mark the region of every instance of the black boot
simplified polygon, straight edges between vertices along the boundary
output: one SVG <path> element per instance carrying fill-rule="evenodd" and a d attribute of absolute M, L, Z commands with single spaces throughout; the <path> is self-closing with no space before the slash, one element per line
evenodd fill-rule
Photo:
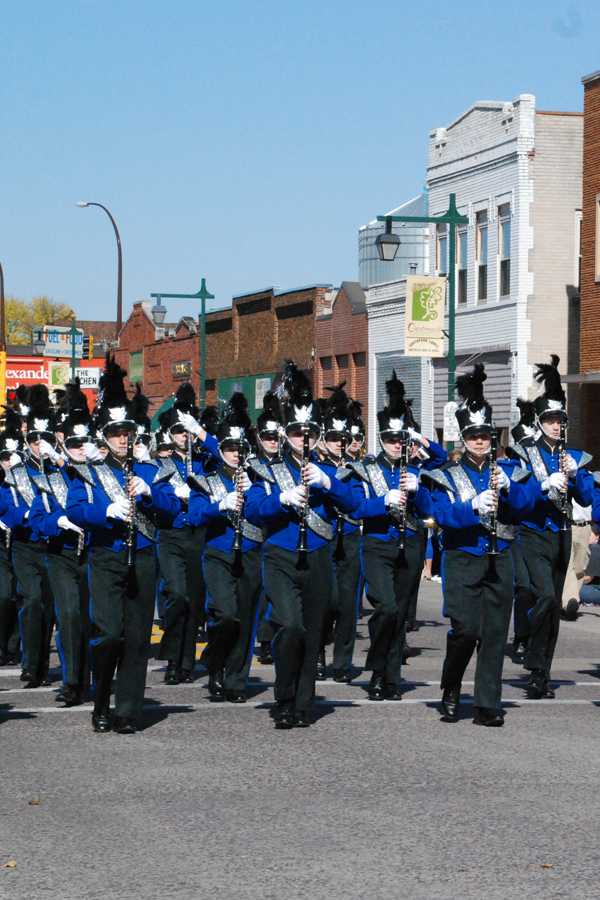
<path fill-rule="evenodd" d="M 209 677 L 208 688 L 211 699 L 215 702 L 221 701 L 225 699 L 224 680 L 223 670 L 217 670 L 219 671 L 209 673 Z"/>
<path fill-rule="evenodd" d="M 275 722 L 275 728 L 279 730 L 291 729 L 296 725 L 296 718 L 292 701 L 285 701 L 283 702 L 278 702 L 273 714 L 273 718 Z"/>
<path fill-rule="evenodd" d="M 497 711 L 499 710 L 476 707 L 474 709 L 474 714 L 473 723 L 477 725 L 488 727 L 502 727 L 504 723 L 504 718 L 501 712 Z"/>
<path fill-rule="evenodd" d="M 457 722 L 459 717 L 460 693 L 460 686 L 455 688 L 445 688 L 443 692 L 441 703 L 442 721 L 451 722 Z"/>
<path fill-rule="evenodd" d="M 95 681 L 95 693 L 94 708 L 92 716 L 92 724 L 95 732 L 102 733 L 110 731 L 112 727 L 110 715 L 110 696 L 113 676 L 117 658 L 118 646 L 100 644 L 92 647 L 92 658 Z"/>
<path fill-rule="evenodd" d="M 63 702 L 66 707 L 71 707 L 79 705 L 82 703 L 81 691 L 79 686 L 71 684 L 65 684 L 62 690 L 61 702 Z"/>
<path fill-rule="evenodd" d="M 178 685 L 180 682 L 180 674 L 177 665 L 173 662 L 169 660 L 166 671 L 164 679 L 164 683 L 171 686 Z"/>
<path fill-rule="evenodd" d="M 261 641 L 260 646 L 260 651 L 258 656 L 258 660 L 261 664 L 265 665 L 269 665 L 273 663 L 273 658 L 271 649 L 271 645 L 270 641 Z"/>
<path fill-rule="evenodd" d="M 532 671 L 529 677 L 527 688 L 528 697 L 531 699 L 542 699 L 546 690 L 546 676 L 543 670 L 537 669 Z"/>
<path fill-rule="evenodd" d="M 325 649 L 322 649 L 319 654 L 317 663 L 316 678 L 317 681 L 322 681 L 326 680 L 327 676 L 326 671 L 326 662 Z"/>
<path fill-rule="evenodd" d="M 374 701 L 383 701 L 385 698 L 385 688 L 383 675 L 374 672 L 371 678 L 368 691 L 368 699 Z"/>

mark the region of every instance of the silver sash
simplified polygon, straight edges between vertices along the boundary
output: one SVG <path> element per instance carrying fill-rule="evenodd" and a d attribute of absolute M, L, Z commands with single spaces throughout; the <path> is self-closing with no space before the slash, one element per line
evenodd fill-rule
<path fill-rule="evenodd" d="M 274 483 L 274 478 L 267 464 L 255 457 L 250 457 L 247 461 L 248 468 L 255 472 L 263 481 Z"/>
<path fill-rule="evenodd" d="M 372 462 L 365 465 L 365 469 L 369 481 L 377 497 L 382 497 L 386 495 L 390 489 L 387 483 L 382 470 L 377 462 Z M 416 517 L 412 516 L 408 511 L 408 500 L 405 518 L 406 527 L 413 531 L 418 531 L 423 526 Z M 398 523 L 398 514 L 392 508 L 388 508 L 389 515 Z"/>
<path fill-rule="evenodd" d="M 227 495 L 228 491 L 227 487 L 222 480 L 219 474 L 215 474 L 205 477 L 207 484 L 208 492 L 214 502 L 218 503 Z M 244 518 L 242 518 L 242 533 L 244 537 L 255 542 L 260 543 L 264 542 L 264 534 L 261 528 L 254 525 Z M 232 511 L 227 510 L 226 515 L 232 526 L 234 525 Z"/>
<path fill-rule="evenodd" d="M 13 485 L 21 496 L 29 508 L 34 501 L 35 494 L 31 480 L 26 468 L 24 465 L 17 465 L 10 469 L 6 477 L 7 483 Z"/>
<path fill-rule="evenodd" d="M 93 504 L 93 488 L 94 482 L 89 465 L 86 463 L 70 463 L 69 468 L 73 470 L 83 483 L 86 491 L 86 497 L 89 504 Z"/>
<path fill-rule="evenodd" d="M 321 517 L 311 508 L 307 506 L 305 520 L 308 527 L 319 536 L 326 540 L 332 540 L 334 535 L 334 530 L 332 525 Z M 290 471 L 285 463 L 276 463 L 271 466 L 271 470 L 278 486 L 281 492 L 292 489 L 297 486 L 292 476 Z"/>
<path fill-rule="evenodd" d="M 533 472 L 534 476 L 540 484 L 547 478 L 550 474 L 539 449 L 536 445 L 530 445 L 526 450 Z M 555 488 L 552 486 L 548 492 L 548 498 L 561 513 L 564 512 L 563 507 L 563 495 Z M 572 519 L 572 502 L 568 500 L 566 507 L 568 517 Z"/>
<path fill-rule="evenodd" d="M 121 499 L 129 503 L 130 499 L 112 471 L 110 467 L 106 464 L 101 464 L 95 467 L 96 474 L 104 491 L 113 502 L 117 499 Z M 138 530 L 148 539 L 152 541 L 156 541 L 156 527 L 136 503 L 136 522 Z"/>
<path fill-rule="evenodd" d="M 53 495 L 61 508 L 66 509 L 68 488 L 66 483 L 60 472 L 54 472 L 49 474 L 47 479 Z"/>
<path fill-rule="evenodd" d="M 461 501 L 467 502 L 473 499 L 477 494 L 475 487 L 464 470 L 461 466 L 452 466 L 448 472 L 455 484 Z M 509 541 L 515 539 L 515 527 L 497 521 L 496 528 L 496 533 L 501 539 Z M 491 531 L 491 515 L 479 513 L 480 523 L 486 530 Z"/>

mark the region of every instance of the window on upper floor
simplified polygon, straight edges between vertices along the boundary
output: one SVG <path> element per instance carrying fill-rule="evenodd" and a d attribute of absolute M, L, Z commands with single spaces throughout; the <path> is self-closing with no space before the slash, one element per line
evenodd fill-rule
<path fill-rule="evenodd" d="M 478 302 L 483 303 L 487 301 L 488 252 L 488 214 L 487 210 L 481 210 L 476 213 L 476 253 L 477 275 L 477 298 Z"/>
<path fill-rule="evenodd" d="M 510 295 L 511 253 L 511 214 L 510 203 L 503 203 L 498 206 L 498 250 L 500 266 L 500 296 L 505 297 Z"/>
<path fill-rule="evenodd" d="M 458 285 L 458 294 L 457 298 L 459 304 L 466 304 L 467 300 L 467 287 L 468 279 L 467 274 L 468 254 L 467 229 L 459 229 L 457 232 L 457 263 Z"/>
<path fill-rule="evenodd" d="M 446 224 L 438 224 L 436 228 L 436 269 L 439 275 L 446 275 L 448 268 L 448 232 Z"/>

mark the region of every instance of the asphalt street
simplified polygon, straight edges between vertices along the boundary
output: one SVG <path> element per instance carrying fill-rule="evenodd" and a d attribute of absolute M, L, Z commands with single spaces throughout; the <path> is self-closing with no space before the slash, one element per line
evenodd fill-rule
<path fill-rule="evenodd" d="M 439 584 L 424 584 L 418 615 L 424 625 L 408 638 L 415 652 L 405 668 L 405 696 L 401 703 L 370 703 L 365 696 L 366 674 L 347 687 L 329 680 L 318 685 L 318 720 L 311 728 L 275 732 L 271 718 L 273 668 L 254 665 L 250 703 L 243 707 L 210 703 L 201 671 L 194 685 L 164 686 L 162 664 L 151 659 L 144 729 L 135 736 L 93 735 L 89 706 L 60 711 L 54 700 L 55 688 L 22 690 L 16 669 L 0 669 L 0 897 L 10 900 L 141 898 L 258 898 L 276 900 L 424 898 L 428 899 L 598 898 L 598 801 L 600 721 L 600 614 L 587 607 L 576 623 L 562 623 L 554 675 L 557 688 L 556 700 L 525 702 L 523 670 L 507 654 L 505 672 L 506 727 L 492 730 L 473 726 L 471 719 L 472 666 L 466 676 L 464 717 L 455 725 L 441 723 L 436 706 L 445 633 Z M 366 622 L 359 624 L 358 664 L 364 659 Z"/>

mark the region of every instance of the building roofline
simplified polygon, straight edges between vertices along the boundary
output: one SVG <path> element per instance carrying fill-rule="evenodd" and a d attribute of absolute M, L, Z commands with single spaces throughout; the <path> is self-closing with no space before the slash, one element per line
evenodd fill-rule
<path fill-rule="evenodd" d="M 581 117 L 583 117 L 583 112 L 573 111 L 565 111 L 543 110 L 536 110 L 536 115 L 553 116 Z"/>
<path fill-rule="evenodd" d="M 581 82 L 585 85 L 593 81 L 600 79 L 600 70 L 596 70 L 590 74 L 582 77 Z"/>

